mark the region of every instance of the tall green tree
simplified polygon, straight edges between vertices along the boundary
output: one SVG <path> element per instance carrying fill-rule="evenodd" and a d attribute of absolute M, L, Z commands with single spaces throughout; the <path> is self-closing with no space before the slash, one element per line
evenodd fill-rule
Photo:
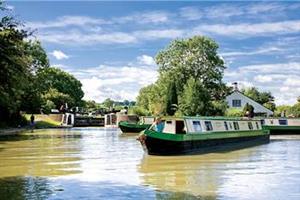
<path fill-rule="evenodd" d="M 200 81 L 203 86 L 208 90 L 212 98 L 221 98 L 218 90 L 220 87 L 224 87 L 224 83 L 222 81 L 223 73 L 225 68 L 223 59 L 217 54 L 218 47 L 217 43 L 211 39 L 207 37 L 201 36 L 195 36 L 187 39 L 175 40 L 165 49 L 159 52 L 156 57 L 156 61 L 158 65 L 159 69 L 160 79 L 164 79 L 165 82 L 176 81 L 177 91 L 180 96 L 183 91 L 184 86 L 190 78 Z"/>
<path fill-rule="evenodd" d="M 82 90 L 82 85 L 80 81 L 78 80 L 72 75 L 58 68 L 50 67 L 39 70 L 37 73 L 37 81 L 40 85 L 40 90 L 42 94 L 46 94 L 51 88 L 56 90 L 60 93 L 67 95 L 70 97 L 70 101 L 68 102 L 69 106 L 77 106 L 83 104 L 81 100 L 84 95 L 83 91 Z"/>
<path fill-rule="evenodd" d="M 165 114 L 165 110 L 166 104 L 165 102 L 166 100 L 163 87 L 161 84 L 157 83 L 155 83 L 140 89 L 139 94 L 137 98 L 137 106 L 141 107 L 141 108 L 150 112 L 151 114 L 156 115 L 161 115 Z"/>
<path fill-rule="evenodd" d="M 208 115 L 209 109 L 211 106 L 211 98 L 209 92 L 203 85 L 200 81 L 190 78 L 187 83 L 184 87 L 184 89 L 180 104 L 179 103 L 179 108 L 180 112 L 184 115 L 190 116 L 201 115 Z"/>
<path fill-rule="evenodd" d="M 166 98 L 167 98 L 166 101 L 166 113 L 171 116 L 174 115 L 177 109 L 178 103 L 178 98 L 177 94 L 176 85 L 174 82 L 170 82 L 168 89 L 168 92 Z"/>
<path fill-rule="evenodd" d="M 187 102 L 193 103 L 193 97 L 188 98 L 186 94 L 196 94 L 195 98 L 200 100 L 200 104 L 205 103 L 209 103 L 211 107 L 207 107 L 205 113 L 208 115 L 221 115 L 224 113 L 227 106 L 223 100 L 230 90 L 222 81 L 223 74 L 225 69 L 224 62 L 217 53 L 218 45 L 211 38 L 200 36 L 195 36 L 190 38 L 174 40 L 171 44 L 157 54 L 156 58 L 156 62 L 158 66 L 159 77 L 156 83 L 141 89 L 137 101 L 137 105 L 140 105 L 149 110 L 154 107 L 162 109 L 161 114 L 169 113 L 170 104 L 174 104 L 171 99 L 175 99 L 175 95 L 177 95 L 178 105 L 182 113 L 204 114 L 204 111 L 201 110 L 197 104 L 196 110 L 200 112 L 195 113 L 187 110 L 189 106 L 193 111 L 195 104 L 188 106 Z M 170 86 L 176 88 L 176 93 L 171 91 Z M 186 85 L 191 78 L 195 83 L 190 82 L 188 86 Z M 200 87 L 200 91 L 196 90 Z M 203 97 L 207 99 L 199 99 Z"/>
<path fill-rule="evenodd" d="M 19 23 L 13 17 L 7 16 L 3 16 L 0 21 L 0 86 L 0 121 L 9 122 L 14 121 L 11 117 L 18 115 L 23 94 L 25 89 L 29 82 L 30 72 L 30 60 L 26 51 L 25 44 L 25 40 L 30 34 L 26 31 L 21 28 Z M 0 7 L 3 6 L 1 2 Z"/>

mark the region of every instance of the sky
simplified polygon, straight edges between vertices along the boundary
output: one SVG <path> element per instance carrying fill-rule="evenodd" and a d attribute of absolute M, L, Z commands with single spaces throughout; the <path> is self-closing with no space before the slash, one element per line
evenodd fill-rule
<path fill-rule="evenodd" d="M 155 55 L 173 40 L 187 38 L 196 35 L 202 35 L 214 39 L 219 45 L 218 53 L 225 60 L 226 66 L 223 80 L 229 85 L 234 82 L 239 82 L 239 88 L 254 86 L 261 91 L 270 91 L 275 97 L 275 103 L 279 105 L 295 103 L 297 98 L 300 94 L 300 2 L 269 1 L 263 2 L 228 2 L 224 1 L 218 2 L 209 1 L 203 2 L 188 2 L 184 1 L 166 2 L 106 2 L 84 1 L 7 1 L 9 12 L 25 24 L 25 27 L 34 30 L 34 37 L 41 41 L 50 59 L 50 64 L 71 73 L 82 82 L 85 94 L 84 99 L 100 102 L 107 98 L 111 98 L 115 100 L 135 100 L 140 88 L 155 82 L 158 76 Z"/>

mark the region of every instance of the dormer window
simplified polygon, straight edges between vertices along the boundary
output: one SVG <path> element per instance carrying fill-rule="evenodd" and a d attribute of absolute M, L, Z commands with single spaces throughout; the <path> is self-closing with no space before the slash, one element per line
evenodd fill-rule
<path fill-rule="evenodd" d="M 241 100 L 234 99 L 233 101 L 232 99 L 232 107 L 241 107 Z"/>

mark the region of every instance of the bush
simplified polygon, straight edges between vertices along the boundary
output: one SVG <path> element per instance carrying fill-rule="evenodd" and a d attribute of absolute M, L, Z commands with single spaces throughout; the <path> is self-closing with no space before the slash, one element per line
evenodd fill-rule
<path fill-rule="evenodd" d="M 225 116 L 232 117 L 243 117 L 244 115 L 244 114 L 243 110 L 234 108 L 230 108 L 226 110 L 228 111 L 225 112 Z"/>
<path fill-rule="evenodd" d="M 145 109 L 142 108 L 137 106 L 133 106 L 135 107 L 130 107 L 128 111 L 129 114 L 135 114 L 139 116 L 147 116 L 151 115 L 151 113 Z"/>
<path fill-rule="evenodd" d="M 50 100 L 48 100 L 45 102 L 47 103 L 42 106 L 43 110 L 43 112 L 47 114 L 51 113 L 51 109 L 55 109 L 56 107 L 54 103 Z"/>

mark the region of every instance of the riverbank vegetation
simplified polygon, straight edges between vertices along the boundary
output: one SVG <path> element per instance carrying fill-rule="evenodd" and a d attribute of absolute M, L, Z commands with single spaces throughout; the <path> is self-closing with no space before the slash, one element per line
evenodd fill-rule
<path fill-rule="evenodd" d="M 1 64 L 0 71 L 0 127 L 22 125 L 26 124 L 26 118 L 20 114 L 20 110 L 29 113 L 39 113 L 41 108 L 46 112 L 54 108 L 58 108 L 64 103 L 68 103 L 70 106 L 82 104 L 83 92 L 81 88 L 81 83 L 73 76 L 61 70 L 50 66 L 47 55 L 40 42 L 33 38 L 34 33 L 28 29 L 8 12 L 4 6 L 4 2 L 0 1 L 1 18 L 0 23 L 0 60 Z"/>

